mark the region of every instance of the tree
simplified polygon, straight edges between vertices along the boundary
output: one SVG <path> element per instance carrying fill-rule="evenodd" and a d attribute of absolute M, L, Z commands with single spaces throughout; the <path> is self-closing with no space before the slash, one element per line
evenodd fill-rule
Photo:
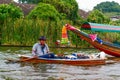
<path fill-rule="evenodd" d="M 42 3 L 47 3 L 52 5 L 57 9 L 59 13 L 65 16 L 66 16 L 67 19 L 75 21 L 77 18 L 78 20 L 78 5 L 76 1 L 74 0 L 41 0 L 44 2 Z"/>
<path fill-rule="evenodd" d="M 11 4 L 7 5 L 9 4 L 1 4 L 0 7 L 0 22 L 2 22 L 8 18 L 14 18 L 12 19 L 23 17 L 23 13 L 21 9 L 21 8 L 14 6 L 16 5 Z"/>
<path fill-rule="evenodd" d="M 55 7 L 58 12 L 62 15 L 62 18 L 67 18 L 67 19 L 75 21 L 77 18 L 78 20 L 79 15 L 78 17 L 78 5 L 76 1 L 77 0 L 19 0 L 19 2 L 25 3 L 29 3 L 36 4 L 41 3 L 39 2 L 49 4 Z"/>
<path fill-rule="evenodd" d="M 109 17 L 108 19 L 103 13 L 98 10 L 92 10 L 94 11 L 90 12 L 89 17 L 88 15 L 87 21 L 95 23 L 109 23 L 110 19 L 109 21 Z"/>
<path fill-rule="evenodd" d="M 94 7 L 94 11 L 96 9 L 101 11 L 104 12 L 120 12 L 120 5 L 117 3 L 113 1 L 112 2 L 106 1 L 107 2 L 103 2 Z"/>
<path fill-rule="evenodd" d="M 52 21 L 56 20 L 59 20 L 60 19 L 60 15 L 58 11 L 54 8 L 55 7 L 49 4 L 41 3 L 40 3 L 29 13 L 28 18 L 38 19 L 37 18 L 45 20 L 54 20 Z"/>

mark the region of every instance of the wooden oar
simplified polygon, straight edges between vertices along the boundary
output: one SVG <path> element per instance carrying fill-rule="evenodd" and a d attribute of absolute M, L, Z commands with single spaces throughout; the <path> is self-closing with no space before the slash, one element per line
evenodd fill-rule
<path fill-rule="evenodd" d="M 13 62 L 12 63 L 24 62 L 34 59 L 38 59 L 34 57 L 30 57 L 32 58 L 22 59 L 24 60 L 21 59 L 17 60 L 8 58 L 4 60 L 7 60 L 7 63 Z"/>
<path fill-rule="evenodd" d="M 24 62 L 34 59 L 39 59 L 35 57 L 30 57 L 32 58 L 22 59 L 24 60 L 20 59 L 19 62 Z"/>
<path fill-rule="evenodd" d="M 7 59 L 6 63 L 16 63 L 20 61 L 18 60 L 8 58 L 5 58 L 6 61 Z"/>

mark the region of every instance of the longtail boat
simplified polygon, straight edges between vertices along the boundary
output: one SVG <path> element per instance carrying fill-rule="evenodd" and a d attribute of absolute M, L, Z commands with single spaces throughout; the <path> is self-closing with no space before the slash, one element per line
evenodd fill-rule
<path fill-rule="evenodd" d="M 93 41 L 90 37 L 89 34 L 86 33 L 68 24 L 66 24 L 67 29 L 78 35 L 80 38 L 86 41 L 97 49 L 99 49 L 101 51 L 105 52 L 105 53 L 116 57 L 120 57 L 120 46 L 114 44 L 109 42 L 103 41 L 101 39 L 97 38 Z M 91 28 L 90 25 L 91 24 L 86 24 L 82 25 L 82 27 Z M 120 28 L 116 27 L 119 29 L 120 29 Z"/>
<path fill-rule="evenodd" d="M 46 58 L 33 58 L 28 56 L 22 55 L 20 56 L 20 60 L 18 60 L 18 62 L 22 62 L 35 63 L 43 63 L 56 64 L 64 64 L 68 65 L 81 66 L 87 66 L 100 65 L 106 64 L 105 59 L 98 59 L 100 58 L 96 59 L 72 59 L 74 60 L 68 59 L 60 59 Z"/>

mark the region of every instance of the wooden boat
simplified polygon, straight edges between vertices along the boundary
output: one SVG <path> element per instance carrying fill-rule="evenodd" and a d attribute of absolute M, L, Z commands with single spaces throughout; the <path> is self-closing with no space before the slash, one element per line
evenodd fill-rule
<path fill-rule="evenodd" d="M 67 59 L 58 59 L 48 58 L 50 59 L 46 58 L 34 58 L 27 56 L 22 55 L 21 57 L 20 55 L 20 60 L 17 62 L 22 62 L 35 63 L 44 63 L 57 64 L 65 64 L 69 65 L 82 66 L 88 66 L 97 65 L 101 65 L 106 64 L 105 59 L 73 59 L 75 60 Z"/>
<path fill-rule="evenodd" d="M 79 30 L 72 26 L 68 24 L 66 24 L 67 29 L 78 35 L 80 38 L 86 41 L 96 48 L 100 50 L 101 51 L 105 52 L 105 53 L 116 57 L 120 57 L 120 46 L 114 44 L 109 42 L 102 41 L 102 43 L 99 42 L 100 39 L 98 37 L 99 40 L 96 39 L 95 41 L 92 41 L 89 35 L 86 33 L 80 30 Z M 84 25 L 82 26 L 86 26 L 86 27 L 88 26 Z"/>

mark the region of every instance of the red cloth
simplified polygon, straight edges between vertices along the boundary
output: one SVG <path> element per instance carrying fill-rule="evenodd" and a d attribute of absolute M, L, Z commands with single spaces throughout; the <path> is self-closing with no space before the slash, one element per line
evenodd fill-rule
<path fill-rule="evenodd" d="M 89 36 L 93 42 L 94 41 L 97 39 L 97 34 L 89 34 Z"/>

